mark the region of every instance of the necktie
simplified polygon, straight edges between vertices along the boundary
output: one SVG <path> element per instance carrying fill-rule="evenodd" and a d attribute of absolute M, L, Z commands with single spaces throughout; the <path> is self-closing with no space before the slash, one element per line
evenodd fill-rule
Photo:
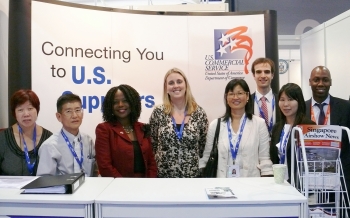
<path fill-rule="evenodd" d="M 263 117 L 265 120 L 266 125 L 268 128 L 268 111 L 266 102 L 267 98 L 264 96 L 260 98 L 260 99 L 262 103 L 261 105 L 262 111 L 264 115 L 264 117 Z"/>
<path fill-rule="evenodd" d="M 80 143 L 78 137 L 77 137 L 73 140 L 73 144 L 75 152 L 79 160 L 81 159 L 81 152 Z M 77 162 L 75 158 L 74 157 L 73 166 L 74 173 L 80 173 L 81 171 L 79 163 Z"/>
<path fill-rule="evenodd" d="M 318 125 L 325 125 L 324 123 L 325 119 L 325 115 L 323 107 L 325 107 L 323 106 L 327 104 L 326 103 L 320 104 L 316 103 L 315 105 L 319 107 L 320 111 L 320 113 L 318 119 Z"/>

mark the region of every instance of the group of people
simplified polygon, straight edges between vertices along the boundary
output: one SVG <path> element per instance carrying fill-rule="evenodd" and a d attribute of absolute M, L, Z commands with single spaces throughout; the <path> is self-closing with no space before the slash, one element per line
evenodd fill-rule
<path fill-rule="evenodd" d="M 277 95 L 272 92 L 271 85 L 275 72 L 275 66 L 272 60 L 265 58 L 258 58 L 253 62 L 251 71 L 258 87 L 253 94 L 244 79 L 234 79 L 228 82 L 224 91 L 225 112 L 220 119 L 215 119 L 209 124 L 207 116 L 203 108 L 197 104 L 192 94 L 190 85 L 185 75 L 180 69 L 174 68 L 169 70 L 164 77 L 163 96 L 163 104 L 155 107 L 147 124 L 138 121 L 141 113 L 141 102 L 139 93 L 132 87 L 124 84 L 111 88 L 105 96 L 102 107 L 103 122 L 97 125 L 95 143 L 91 137 L 79 131 L 84 115 L 80 97 L 74 94 L 63 94 L 57 101 L 56 119 L 62 123 L 62 129 L 54 134 L 35 123 L 40 109 L 40 103 L 36 94 L 30 90 L 20 90 L 14 93 L 10 101 L 11 112 L 18 122 L 0 133 L 0 175 L 57 175 L 81 172 L 85 172 L 87 176 L 120 177 L 128 177 L 191 178 L 200 177 L 209 159 L 217 126 L 221 126 L 218 137 L 218 158 L 217 177 L 250 177 L 273 176 L 272 164 L 285 164 L 289 167 L 286 180 L 290 178 L 291 144 L 290 134 L 293 127 L 300 124 L 337 125 L 350 127 L 350 102 L 328 95 L 332 80 L 330 72 L 325 66 L 314 67 L 309 80 L 313 95 L 311 99 L 305 102 L 301 88 L 293 83 L 284 84 Z M 346 134 L 343 134 L 341 157 L 347 185 L 350 175 L 349 141 Z"/>

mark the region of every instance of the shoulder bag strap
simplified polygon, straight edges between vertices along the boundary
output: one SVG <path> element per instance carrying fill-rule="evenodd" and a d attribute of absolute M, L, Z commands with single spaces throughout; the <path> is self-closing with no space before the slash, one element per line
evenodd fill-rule
<path fill-rule="evenodd" d="M 216 129 L 213 143 L 213 147 L 216 146 L 217 146 L 218 142 L 218 138 L 220 130 L 221 120 L 221 118 L 218 118 L 217 126 Z"/>

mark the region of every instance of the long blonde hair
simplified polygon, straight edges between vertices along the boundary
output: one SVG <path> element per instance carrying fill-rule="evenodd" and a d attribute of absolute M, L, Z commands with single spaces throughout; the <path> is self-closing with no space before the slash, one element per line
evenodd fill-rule
<path fill-rule="evenodd" d="M 190 114 L 194 112 L 197 108 L 197 103 L 196 103 L 191 91 L 190 86 L 187 79 L 185 75 L 180 69 L 176 68 L 171 68 L 173 69 L 168 70 L 164 77 L 163 94 L 163 103 L 165 110 L 164 109 L 165 114 L 170 114 L 172 111 L 172 106 L 170 97 L 168 93 L 167 92 L 167 87 L 166 80 L 169 75 L 173 73 L 177 73 L 181 75 L 184 79 L 186 87 L 185 99 L 185 103 L 187 112 L 187 114 Z"/>

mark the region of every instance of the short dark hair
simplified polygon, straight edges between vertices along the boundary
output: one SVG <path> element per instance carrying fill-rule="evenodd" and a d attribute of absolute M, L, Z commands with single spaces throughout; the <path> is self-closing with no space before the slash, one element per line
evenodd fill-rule
<path fill-rule="evenodd" d="M 298 109 L 296 113 L 295 121 L 293 125 L 294 126 L 301 123 L 301 122 L 306 115 L 306 104 L 303 95 L 302 90 L 297 84 L 293 83 L 288 83 L 284 85 L 283 85 L 280 90 L 278 96 L 278 100 L 280 99 L 281 95 L 283 92 L 289 97 L 297 101 L 298 103 Z M 286 121 L 286 116 L 284 115 L 282 111 L 281 112 L 281 118 L 285 123 Z"/>
<path fill-rule="evenodd" d="M 275 70 L 275 65 L 273 61 L 271 59 L 262 57 L 260 58 L 258 58 L 252 63 L 251 70 L 254 76 L 255 74 L 255 66 L 262 63 L 267 64 L 269 64 L 271 67 L 271 73 L 274 74 Z"/>
<path fill-rule="evenodd" d="M 251 97 L 250 96 L 250 90 L 248 85 L 244 79 L 233 79 L 226 85 L 224 97 L 224 101 L 226 109 L 225 113 L 222 118 L 223 118 L 223 121 L 227 121 L 231 116 L 231 108 L 227 103 L 227 93 L 231 91 L 237 86 L 241 86 L 242 88 L 246 93 L 249 97 L 247 104 L 245 106 L 245 111 L 246 115 L 250 120 L 252 119 L 253 111 L 253 102 Z"/>
<path fill-rule="evenodd" d="M 15 111 L 16 107 L 23 104 L 28 101 L 32 104 L 32 105 L 37 111 L 37 115 L 39 114 L 40 108 L 40 102 L 38 97 L 34 91 L 27 89 L 20 89 L 13 94 L 10 99 L 10 103 L 11 113 L 14 118 L 16 117 Z"/>
<path fill-rule="evenodd" d="M 114 115 L 113 105 L 114 107 L 114 99 L 115 93 L 119 90 L 123 93 L 126 99 L 126 100 L 129 104 L 130 112 L 131 110 L 129 117 L 130 117 L 130 121 L 132 125 L 139 119 L 141 112 L 142 108 L 141 105 L 141 101 L 139 93 L 132 87 L 128 85 L 124 84 L 121 84 L 121 85 L 114 87 L 111 88 L 107 93 L 104 99 L 102 106 L 103 120 L 109 122 L 115 122 L 119 119 Z"/>
<path fill-rule="evenodd" d="M 82 104 L 81 98 L 77 95 L 72 93 L 65 93 L 61 95 L 58 99 L 56 104 L 57 110 L 58 113 L 62 112 L 62 109 L 63 105 L 69 102 L 80 102 L 78 103 Z"/>

